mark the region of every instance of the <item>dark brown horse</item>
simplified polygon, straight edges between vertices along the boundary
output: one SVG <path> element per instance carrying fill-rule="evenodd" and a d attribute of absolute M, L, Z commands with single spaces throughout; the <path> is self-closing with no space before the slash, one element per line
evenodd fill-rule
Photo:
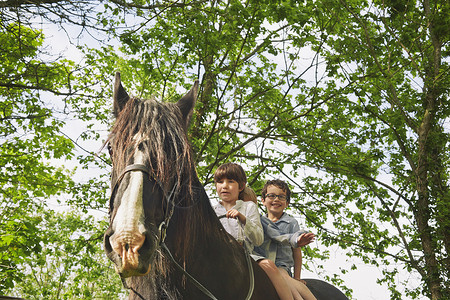
<path fill-rule="evenodd" d="M 179 270 L 171 259 L 169 252 L 173 255 L 174 260 L 204 287 L 218 299 L 245 299 L 249 291 L 251 284 L 249 269 L 243 248 L 224 231 L 197 176 L 186 134 L 187 128 L 197 95 L 198 81 L 193 87 L 178 103 L 162 103 L 152 100 L 143 101 L 129 97 L 120 82 L 120 75 L 116 74 L 114 94 L 114 112 L 116 120 L 108 141 L 108 145 L 113 163 L 112 176 L 112 193 L 110 203 L 110 225 L 105 235 L 105 249 L 108 256 L 115 264 L 116 270 L 130 289 L 130 299 L 211 299 Z M 251 261 L 254 272 L 254 290 L 251 299 L 279 299 L 269 279 L 253 260 Z M 163 241 L 168 251 L 162 245 Z"/>
<path fill-rule="evenodd" d="M 198 87 L 197 81 L 190 91 L 176 103 L 162 103 L 152 100 L 143 101 L 129 96 L 121 85 L 120 73 L 116 73 L 114 92 L 114 113 L 116 120 L 108 140 L 108 146 L 113 164 L 112 173 L 112 192 L 110 202 L 110 224 L 104 239 L 106 254 L 113 262 L 125 285 L 131 289 L 130 299 L 199 299 L 242 300 L 251 295 L 251 299 L 279 299 L 270 281 L 262 269 L 252 260 L 248 260 L 243 248 L 223 229 L 197 176 L 186 134 L 190 118 L 196 99 Z"/>

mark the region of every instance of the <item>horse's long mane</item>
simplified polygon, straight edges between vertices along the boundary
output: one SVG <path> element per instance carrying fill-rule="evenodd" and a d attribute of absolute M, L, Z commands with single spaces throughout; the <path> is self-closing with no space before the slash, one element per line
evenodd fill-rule
<path fill-rule="evenodd" d="M 155 100 L 141 100 L 137 98 L 130 98 L 118 114 L 107 142 L 112 149 L 111 157 L 113 161 L 112 180 L 113 187 L 118 176 L 127 165 L 134 163 L 133 157 L 137 149 L 144 155 L 144 164 L 149 168 L 151 175 L 161 182 L 166 195 L 171 192 L 173 186 L 179 187 L 175 192 L 176 196 L 171 200 L 174 210 L 167 231 L 166 243 L 178 263 L 190 271 L 196 272 L 190 268 L 200 268 L 197 262 L 204 256 L 216 256 L 220 251 L 225 251 L 227 256 L 233 256 L 240 251 L 240 244 L 230 242 L 231 238 L 222 227 L 213 209 L 203 186 L 197 176 L 191 148 L 187 138 L 186 122 L 178 105 L 173 103 L 162 103 Z M 170 299 L 178 299 L 180 290 L 174 289 L 175 286 L 184 285 L 185 281 L 179 272 L 175 271 L 173 264 L 162 251 L 158 250 L 150 273 L 143 277 L 132 277 L 127 280 L 128 284 L 141 290 L 152 289 L 145 294 L 153 294 L 157 291 L 165 290 L 164 295 Z M 199 252 L 200 246 L 203 252 Z M 231 257 L 228 261 L 234 261 Z"/>
<path fill-rule="evenodd" d="M 173 241 L 176 255 L 188 260 L 194 250 L 195 245 L 191 242 L 186 242 L 186 238 L 191 241 L 200 240 L 205 236 L 197 229 L 207 230 L 213 224 L 219 223 L 203 187 L 198 180 L 185 128 L 181 122 L 182 118 L 179 108 L 174 103 L 161 103 L 155 100 L 141 100 L 137 98 L 131 98 L 117 117 L 107 141 L 112 149 L 112 159 L 114 163 L 114 168 L 112 174 L 112 182 L 114 183 L 119 173 L 124 169 L 131 159 L 135 149 L 139 148 L 145 155 L 145 162 L 155 177 L 160 179 L 167 190 L 170 186 L 178 182 L 180 188 L 178 192 L 179 196 L 175 201 L 176 208 L 170 223 L 175 226 L 177 240 Z M 216 230 L 219 238 L 229 238 Z"/>
<path fill-rule="evenodd" d="M 174 103 L 160 103 L 154 100 L 141 100 L 137 98 L 132 98 L 127 103 L 118 116 L 109 136 L 108 141 L 113 151 L 112 158 L 115 165 L 115 171 L 119 171 L 123 169 L 131 158 L 134 150 L 138 148 L 146 155 L 145 160 L 153 175 L 160 179 L 166 187 L 175 180 L 181 182 L 182 174 L 193 165 L 191 151 L 183 127 L 180 122 L 181 113 Z M 192 185 L 192 178 L 184 178 L 186 184 Z M 172 174 L 176 174 L 175 178 Z"/>

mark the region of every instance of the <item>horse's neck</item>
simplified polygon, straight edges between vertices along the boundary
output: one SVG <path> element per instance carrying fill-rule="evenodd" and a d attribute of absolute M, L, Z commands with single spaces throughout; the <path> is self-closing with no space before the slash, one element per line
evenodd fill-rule
<path fill-rule="evenodd" d="M 182 206 L 176 207 L 168 229 L 165 242 L 177 263 L 202 284 L 209 287 L 220 286 L 233 286 L 236 282 L 247 282 L 242 278 L 246 270 L 245 258 L 235 253 L 242 253 L 241 246 L 231 239 L 221 225 L 210 203 L 203 186 L 196 186 L 192 203 L 186 203 Z M 195 296 L 205 297 L 200 290 L 192 285 L 175 266 L 165 251 L 161 249 L 161 267 L 156 269 L 154 275 L 147 275 L 147 279 L 151 284 L 147 283 L 145 287 L 147 295 L 166 295 L 160 299 L 191 299 Z M 135 279 L 141 282 L 145 285 L 145 280 Z M 226 294 L 217 294 L 221 296 L 226 298 Z"/>
<path fill-rule="evenodd" d="M 211 205 L 208 197 L 203 186 L 199 182 L 193 186 L 193 196 L 191 201 L 175 208 L 174 217 L 171 221 L 172 229 L 168 235 L 168 237 L 171 241 L 171 243 L 183 248 L 191 252 L 194 247 L 198 251 L 203 248 L 209 248 L 208 244 L 212 243 L 221 244 L 226 240 L 226 235 L 221 228 L 220 223 Z"/>
<path fill-rule="evenodd" d="M 175 208 L 174 218 L 171 222 L 170 231 L 167 235 L 169 249 L 174 250 L 174 256 L 181 264 L 185 264 L 186 268 L 196 269 L 196 264 L 201 263 L 201 265 L 212 264 L 216 264 L 218 260 L 225 258 L 228 261 L 233 264 L 236 259 L 236 252 L 242 250 L 240 245 L 235 242 L 227 232 L 223 228 L 212 207 L 209 199 L 203 186 L 197 181 L 193 186 L 193 197 L 191 203 L 185 203 L 184 208 Z"/>

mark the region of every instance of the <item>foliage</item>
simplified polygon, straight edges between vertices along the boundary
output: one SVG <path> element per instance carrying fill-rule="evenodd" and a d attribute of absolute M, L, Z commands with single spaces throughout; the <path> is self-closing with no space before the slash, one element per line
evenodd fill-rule
<path fill-rule="evenodd" d="M 32 215 L 43 199 L 61 192 L 62 188 L 73 184 L 69 173 L 62 168 L 49 164 L 50 159 L 72 158 L 73 144 L 63 135 L 59 131 L 63 123 L 52 116 L 53 112 L 41 99 L 40 91 L 61 88 L 61 80 L 67 67 L 59 63 L 43 64 L 35 58 L 37 49 L 43 42 L 41 33 L 11 22 L 0 29 L 0 42 L 2 46 L 0 67 L 2 71 L 0 77 L 0 96 L 2 100 L 0 104 L 1 139 L 0 162 L 2 169 L 0 176 L 0 203 L 1 207 L 0 218 L 0 247 L 1 251 L 0 260 L 1 270 L 0 288 L 11 287 L 13 281 L 20 277 L 20 272 L 16 269 L 17 265 L 33 253 L 39 252 L 41 248 L 40 239 L 34 236 L 40 218 Z"/>
<path fill-rule="evenodd" d="M 43 246 L 39 252 L 31 254 L 29 258 L 24 264 L 26 272 L 23 276 L 21 282 L 16 285 L 16 289 L 22 297 L 29 299 L 108 299 L 115 298 L 122 293 L 122 298 L 124 294 L 121 287 L 120 278 L 114 273 L 112 264 L 104 255 L 102 249 L 102 238 L 107 226 L 107 222 L 95 220 L 92 216 L 85 217 L 76 212 L 56 213 L 50 210 L 40 210 L 41 221 L 38 226 L 38 231 L 34 234 L 41 237 Z"/>
<path fill-rule="evenodd" d="M 61 8 L 69 8 L 73 1 L 56 1 L 60 6 L 37 0 L 36 8 L 47 7 L 49 14 L 25 4 L 14 9 L 32 14 L 41 13 L 41 17 L 53 22 L 58 14 L 66 22 L 73 22 L 92 33 L 99 29 L 102 37 L 114 39 L 112 43 L 83 48 L 85 57 L 84 66 L 71 73 L 72 63 L 66 61 L 34 64 L 42 68 L 36 76 L 19 76 L 20 86 L 3 86 L 7 78 L 1 76 L 2 117 L 3 127 L 1 158 L 9 173 L 0 173 L 0 182 L 9 194 L 2 194 L 2 226 L 7 234 L 0 233 L 2 250 L 11 245 L 5 272 L 14 272 L 16 266 L 31 265 L 27 257 L 38 258 L 38 252 L 54 249 L 54 245 L 41 243 L 41 238 L 32 234 L 45 223 L 27 209 L 48 213 L 37 200 L 57 194 L 69 187 L 66 202 L 84 210 L 105 207 L 107 177 L 97 176 L 84 183 L 71 181 L 67 173 L 49 164 L 51 158 L 74 158 L 74 144 L 60 134 L 61 122 L 39 100 L 43 89 L 63 95 L 67 110 L 87 125 L 79 141 L 94 141 L 100 145 L 109 116 L 110 80 L 116 70 L 120 70 L 126 88 L 141 98 L 154 97 L 173 102 L 197 78 L 201 78 L 201 91 L 189 133 L 198 165 L 198 174 L 207 186 L 216 167 L 227 160 L 244 164 L 252 187 L 258 192 L 266 178 L 281 177 L 289 181 L 295 192 L 290 212 L 302 215 L 313 231 L 318 232 L 324 248 L 306 250 L 306 260 L 328 258 L 328 246 L 340 246 L 350 258 L 356 257 L 383 270 L 379 282 L 389 286 L 392 299 L 427 297 L 433 299 L 448 299 L 449 273 L 448 246 L 449 220 L 448 86 L 449 4 L 445 1 L 314 1 L 194 1 L 79 1 L 72 11 L 85 7 L 86 14 L 62 14 Z M 41 32 L 20 26 L 20 33 L 31 47 L 29 52 L 18 52 L 8 38 L 14 35 L 14 29 L 3 30 L 7 52 L 2 52 L 4 74 L 25 74 L 24 62 L 31 64 L 42 39 Z M 108 161 L 100 152 L 98 160 L 89 151 L 76 156 L 82 166 L 89 170 L 106 168 Z M 402 267 L 422 281 L 420 286 L 409 288 L 395 278 Z M 56 173 L 59 185 L 36 185 L 24 180 L 17 167 L 30 161 L 27 171 L 44 184 L 54 182 Z M 335 274 L 329 274 L 323 269 L 323 276 L 344 288 L 346 284 Z M 21 81 L 43 78 L 38 89 L 29 89 L 34 83 Z M 15 282 L 22 286 L 18 277 L 8 277 L 8 289 Z M 58 216 L 59 223 L 66 218 L 77 224 L 78 218 Z M 85 259 L 98 254 L 82 249 Z M 2 29 L 15 27 L 14 22 L 3 22 Z M 22 153 L 21 149 L 31 149 L 20 159 L 12 154 Z M 71 74 L 70 89 L 62 74 Z M 69 246 L 73 240 L 54 236 Z M 49 262 L 64 264 L 64 258 L 60 257 Z M 46 115 L 46 118 L 23 118 L 30 115 Z M 13 114 L 14 102 L 18 98 L 20 105 Z M 72 92 L 69 98 L 57 90 Z M 47 69 L 51 76 L 41 76 Z M 67 284 L 66 291 L 75 291 Z M 71 251 L 60 253 L 70 256 Z M 34 140 L 28 137 L 40 135 Z"/>
<path fill-rule="evenodd" d="M 448 24 L 448 5 L 442 1 L 419 3 L 409 1 L 403 4 L 386 2 L 344 1 L 297 2 L 253 1 L 202 2 L 192 1 L 179 6 L 153 7 L 144 22 L 120 34 L 123 53 L 128 57 L 121 70 L 133 75 L 131 80 L 141 88 L 141 94 L 155 94 L 148 86 L 162 92 L 162 97 L 170 100 L 178 84 L 185 86 L 186 78 L 202 78 L 202 88 L 195 118 L 190 133 L 199 166 L 198 171 L 206 184 L 210 183 L 214 169 L 225 161 L 232 160 L 245 164 L 252 185 L 257 191 L 265 178 L 283 176 L 295 186 L 297 198 L 292 208 L 307 218 L 307 224 L 319 230 L 321 241 L 326 245 L 338 244 L 352 256 L 360 257 L 365 263 L 383 267 L 385 275 L 379 281 L 388 284 L 393 300 L 405 294 L 413 298 L 422 294 L 434 299 L 446 298 L 448 282 L 448 151 L 448 104 L 448 62 L 444 59 L 448 52 L 448 33 L 440 23 Z M 389 266 L 400 263 L 422 279 L 425 289 L 409 289 L 396 285 L 397 270 Z M 135 2 L 128 7 L 143 11 L 142 4 Z"/>
<path fill-rule="evenodd" d="M 0 38 L 0 67 L 1 71 L 0 80 L 0 163 L 2 167 L 0 173 L 0 290 L 2 294 L 10 292 L 28 298 L 69 299 L 93 297 L 100 293 L 108 298 L 119 295 L 121 287 L 117 277 L 109 278 L 114 272 L 101 253 L 101 230 L 105 227 L 97 220 L 71 215 L 61 215 L 54 213 L 53 208 L 58 205 L 75 204 L 77 211 L 103 207 L 107 199 L 105 180 L 74 181 L 74 171 L 63 165 L 71 165 L 75 155 L 76 144 L 67 136 L 65 124 L 72 111 L 77 111 L 78 118 L 82 119 L 83 105 L 89 97 L 79 93 L 81 84 L 83 92 L 89 92 L 89 87 L 76 72 L 83 74 L 72 61 L 56 58 L 55 54 L 46 52 L 43 47 L 44 37 L 42 30 L 32 29 L 28 19 L 13 9 L 1 9 Z M 98 238 L 88 243 L 80 237 L 74 240 L 74 236 L 85 236 L 94 232 Z M 97 121 L 107 114 L 104 108 L 102 113 L 94 114 Z M 82 162 L 85 156 L 78 155 Z M 78 105 L 70 106 L 75 100 Z M 90 116 L 84 120 L 94 118 Z"/>
<path fill-rule="evenodd" d="M 404 263 L 407 270 L 417 272 L 425 283 L 422 293 L 435 300 L 448 297 L 448 240 L 450 207 L 448 185 L 448 151 L 449 131 L 444 124 L 449 120 L 448 100 L 448 64 L 440 54 L 448 52 L 448 32 L 441 31 L 440 19 L 448 11 L 448 4 L 437 2 L 420 4 L 410 1 L 403 6 L 392 3 L 374 3 L 371 7 L 360 3 L 345 3 L 341 1 L 335 7 L 329 4 L 318 7 L 313 19 L 315 24 L 323 23 L 327 34 L 318 46 L 326 62 L 326 76 L 335 79 L 324 83 L 326 92 L 336 95 L 322 110 L 314 110 L 300 125 L 303 134 L 288 129 L 287 135 L 293 138 L 300 154 L 306 153 L 307 162 L 324 171 L 333 184 L 319 182 L 316 178 L 309 178 L 306 192 L 313 194 L 325 194 L 333 200 L 333 206 L 341 213 L 334 216 L 333 224 L 340 233 L 338 237 L 327 234 L 323 236 L 331 243 L 339 243 L 343 248 L 352 245 L 353 254 L 365 258 L 366 263 L 387 265 L 391 262 Z M 390 286 L 392 299 L 399 299 L 403 296 L 395 287 L 395 269 L 386 272 L 383 281 Z M 404 293 L 413 298 L 418 296 L 418 291 L 405 288 Z M 329 216 L 319 222 L 331 221 Z"/>

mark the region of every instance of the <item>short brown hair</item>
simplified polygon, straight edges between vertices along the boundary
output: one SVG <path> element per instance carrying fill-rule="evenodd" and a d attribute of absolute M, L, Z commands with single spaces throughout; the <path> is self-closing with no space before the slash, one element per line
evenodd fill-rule
<path fill-rule="evenodd" d="M 227 163 L 223 164 L 217 168 L 214 174 L 214 182 L 216 183 L 224 178 L 231 179 L 235 180 L 239 184 L 239 188 L 244 188 L 247 182 L 247 178 L 245 172 L 242 167 L 238 164 L 234 163 Z"/>
<path fill-rule="evenodd" d="M 262 190 L 262 197 L 265 198 L 267 193 L 267 188 L 272 185 L 277 187 L 284 191 L 286 194 L 286 200 L 288 204 L 290 201 L 290 197 L 291 193 L 290 189 L 288 185 L 285 181 L 279 179 L 275 179 L 273 180 L 268 180 L 265 184 Z"/>

